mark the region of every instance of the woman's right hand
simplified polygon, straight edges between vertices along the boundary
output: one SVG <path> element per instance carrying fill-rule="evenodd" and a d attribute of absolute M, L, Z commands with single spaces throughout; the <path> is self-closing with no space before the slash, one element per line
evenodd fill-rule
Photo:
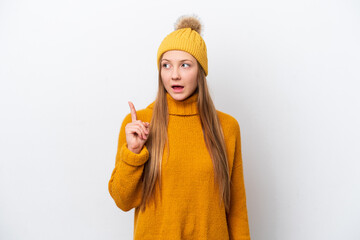
<path fill-rule="evenodd" d="M 129 150 L 137 154 L 140 153 L 141 150 L 147 140 L 150 130 L 150 124 L 147 122 L 142 122 L 141 120 L 137 120 L 137 116 L 136 113 L 135 108 L 132 102 L 128 102 L 130 107 L 132 122 L 128 123 L 125 127 L 125 131 L 127 144 Z"/>

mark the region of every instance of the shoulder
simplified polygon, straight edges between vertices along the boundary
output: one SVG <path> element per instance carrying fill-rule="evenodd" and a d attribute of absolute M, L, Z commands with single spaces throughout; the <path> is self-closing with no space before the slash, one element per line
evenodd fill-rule
<path fill-rule="evenodd" d="M 223 126 L 224 124 L 224 127 L 233 129 L 235 128 L 239 128 L 239 124 L 236 118 L 231 115 L 218 110 L 216 110 L 220 121 Z"/>
<path fill-rule="evenodd" d="M 234 135 L 236 135 L 240 133 L 240 127 L 238 122 L 237 119 L 229 114 L 223 112 L 216 109 L 219 119 L 221 125 L 225 136 Z"/>
<path fill-rule="evenodd" d="M 236 118 L 232 116 L 229 114 L 216 110 L 218 115 L 219 119 L 222 129 L 228 156 L 230 163 L 231 166 L 233 166 L 236 153 L 236 152 L 239 147 L 241 148 L 241 137 L 239 124 Z"/>

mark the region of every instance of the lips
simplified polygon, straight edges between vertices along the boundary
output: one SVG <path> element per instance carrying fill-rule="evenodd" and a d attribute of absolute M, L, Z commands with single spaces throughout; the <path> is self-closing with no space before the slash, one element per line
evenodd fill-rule
<path fill-rule="evenodd" d="M 177 85 L 172 85 L 171 87 L 175 93 L 181 93 L 183 91 L 184 87 L 185 86 Z"/>

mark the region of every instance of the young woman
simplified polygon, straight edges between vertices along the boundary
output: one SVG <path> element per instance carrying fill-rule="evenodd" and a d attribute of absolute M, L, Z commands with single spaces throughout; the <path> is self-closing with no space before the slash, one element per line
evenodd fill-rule
<path fill-rule="evenodd" d="M 156 100 L 144 109 L 136 111 L 133 104 L 129 102 L 131 112 L 125 117 L 120 130 L 115 166 L 109 182 L 109 191 L 117 206 L 125 212 L 135 208 L 134 225 L 134 240 L 175 240 L 186 239 L 227 240 L 250 239 L 242 163 L 240 129 L 237 120 L 231 116 L 215 109 L 207 87 L 206 78 L 208 71 L 206 44 L 200 34 L 201 28 L 200 22 L 194 17 L 180 17 L 176 24 L 175 30 L 164 38 L 158 50 L 157 61 L 159 72 L 158 91 Z"/>

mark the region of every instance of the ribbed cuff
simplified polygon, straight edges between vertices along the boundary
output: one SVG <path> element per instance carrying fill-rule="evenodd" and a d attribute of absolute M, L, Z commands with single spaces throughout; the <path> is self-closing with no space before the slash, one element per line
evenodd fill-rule
<path fill-rule="evenodd" d="M 137 154 L 128 149 L 127 144 L 128 143 L 124 143 L 120 151 L 120 159 L 129 165 L 134 166 L 138 166 L 142 165 L 147 161 L 149 157 L 149 153 L 145 145 L 143 147 L 139 154 Z"/>

